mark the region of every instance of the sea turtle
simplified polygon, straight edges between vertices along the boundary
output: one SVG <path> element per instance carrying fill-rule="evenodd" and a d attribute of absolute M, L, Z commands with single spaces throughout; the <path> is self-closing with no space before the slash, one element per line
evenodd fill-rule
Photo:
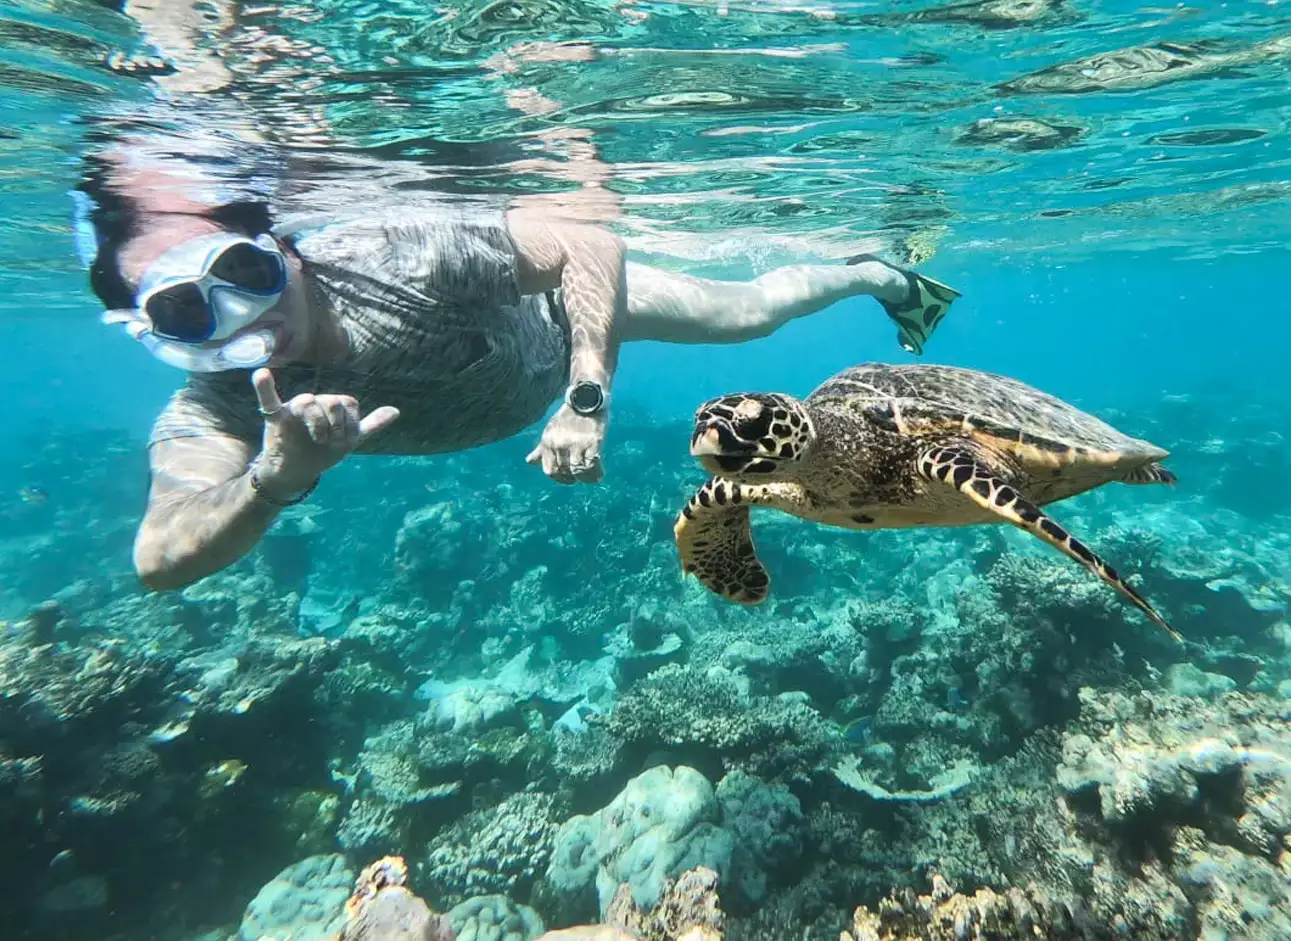
<path fill-rule="evenodd" d="M 1168 452 L 1124 433 L 1056 398 L 1007 377 L 957 367 L 869 363 L 850 368 L 824 382 L 803 401 L 784 394 L 747 393 L 724 396 L 704 403 L 696 413 L 690 451 L 713 476 L 693 495 L 676 521 L 674 532 L 683 567 L 718 595 L 750 605 L 766 598 L 770 581 L 750 538 L 750 506 L 770 507 L 815 522 L 857 530 L 1007 522 L 1029 531 L 1077 561 L 1119 591 L 1156 624 L 1179 637 L 1143 597 L 1098 556 L 1038 508 L 1113 481 L 1135 484 L 1174 483 L 1176 477 L 1160 463 Z"/>

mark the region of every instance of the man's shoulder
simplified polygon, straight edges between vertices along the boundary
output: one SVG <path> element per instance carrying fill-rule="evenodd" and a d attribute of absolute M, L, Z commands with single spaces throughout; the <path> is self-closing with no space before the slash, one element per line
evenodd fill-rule
<path fill-rule="evenodd" d="M 439 302 L 454 301 L 467 305 L 514 304 L 519 298 L 516 271 L 516 250 L 507 228 L 505 210 L 495 203 L 445 203 L 394 210 L 384 209 L 360 216 L 347 216 L 295 236 L 295 249 L 325 282 L 346 282 L 350 291 L 418 290 Z"/>
<path fill-rule="evenodd" d="M 290 235 L 303 253 L 313 250 L 362 247 L 361 241 L 373 239 L 392 244 L 422 237 L 427 233 L 487 231 L 506 231 L 506 204 L 498 201 L 437 201 L 313 214 L 284 220 L 279 230 Z"/>

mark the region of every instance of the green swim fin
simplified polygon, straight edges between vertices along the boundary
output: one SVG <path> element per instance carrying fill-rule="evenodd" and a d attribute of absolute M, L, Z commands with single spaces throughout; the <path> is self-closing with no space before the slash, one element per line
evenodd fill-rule
<path fill-rule="evenodd" d="M 901 273 L 906 278 L 909 289 L 908 299 L 901 303 L 880 302 L 887 314 L 897 324 L 899 344 L 908 352 L 922 354 L 924 346 L 954 300 L 962 296 L 959 292 L 942 283 L 918 273 L 889 263 L 873 255 L 863 254 L 848 259 L 846 264 L 859 264 L 865 262 L 878 262 Z"/>

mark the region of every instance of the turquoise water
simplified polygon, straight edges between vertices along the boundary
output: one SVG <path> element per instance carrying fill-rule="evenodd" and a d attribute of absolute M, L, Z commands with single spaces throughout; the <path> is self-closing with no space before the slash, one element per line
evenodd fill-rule
<path fill-rule="evenodd" d="M 160 4 L 160 14 L 71 0 L 0 4 L 0 391 L 9 427 L 0 444 L 0 741 L 0 892 L 19 938 L 226 938 L 273 874 L 307 857 L 344 853 L 336 899 L 302 875 L 330 918 L 356 870 L 388 852 L 407 858 L 414 888 L 438 911 L 497 894 L 554 928 L 610 918 L 591 883 L 630 883 L 642 908 L 663 879 L 701 862 L 719 871 L 728 938 L 836 938 L 858 907 L 943 875 L 963 894 L 1031 883 L 1143 938 L 1281 938 L 1289 934 L 1291 603 L 1290 376 L 1291 17 L 1280 3 L 1146 5 L 1098 0 L 813 3 L 360 2 Z M 542 427 L 462 455 L 347 459 L 245 559 L 182 592 L 147 594 L 129 557 L 147 492 L 147 431 L 183 377 L 107 326 L 75 253 L 68 196 L 103 134 L 142 121 L 187 141 L 280 155 L 276 209 L 353 211 L 494 192 L 572 212 L 593 182 L 594 216 L 622 236 L 633 259 L 704 277 L 745 280 L 780 267 L 877 250 L 963 292 L 919 360 L 899 350 L 883 311 L 869 298 L 849 299 L 756 341 L 724 346 L 626 345 L 618 369 L 602 484 L 562 489 L 523 462 Z M 1005 374 L 1042 389 L 1170 451 L 1178 487 L 1104 487 L 1053 507 L 1053 515 L 1125 573 L 1187 639 L 1177 646 L 1080 568 L 1024 533 L 999 527 L 850 533 L 762 512 L 753 526 L 774 586 L 771 602 L 749 610 L 721 601 L 679 571 L 672 522 L 704 474 L 686 452 L 695 406 L 714 395 L 754 389 L 804 396 L 839 369 L 867 361 L 940 363 Z M 590 840 L 588 873 L 556 872 L 625 787 L 635 803 L 681 817 L 630 879 L 613 834 Z M 242 936 L 311 937 L 303 923 L 250 921 Z M 702 783 L 638 783 L 658 766 L 695 769 Z M 212 162 L 207 180 L 234 187 L 248 167 Z M 1210 739 L 1226 742 L 1227 757 L 1196 757 Z"/>

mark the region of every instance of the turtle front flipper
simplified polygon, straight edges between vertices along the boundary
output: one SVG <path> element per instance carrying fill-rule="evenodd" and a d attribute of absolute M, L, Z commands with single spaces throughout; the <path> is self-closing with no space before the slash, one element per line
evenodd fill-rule
<path fill-rule="evenodd" d="M 1081 564 L 1124 596 L 1151 620 L 1178 641 L 1183 639 L 1133 587 L 1126 583 L 1112 567 L 1020 493 L 1007 481 L 989 467 L 972 444 L 966 442 L 961 445 L 938 446 L 928 449 L 918 460 L 918 471 L 924 478 L 953 486 L 979 506 L 1032 533 Z"/>
<path fill-rule="evenodd" d="M 763 505 L 791 512 L 806 501 L 799 486 L 787 483 L 747 485 L 714 476 L 699 488 L 683 509 L 674 526 L 674 535 L 684 572 L 695 576 L 712 591 L 730 600 L 745 604 L 756 604 L 766 599 L 769 587 L 769 576 L 756 555 L 751 536 L 750 505 Z"/>

